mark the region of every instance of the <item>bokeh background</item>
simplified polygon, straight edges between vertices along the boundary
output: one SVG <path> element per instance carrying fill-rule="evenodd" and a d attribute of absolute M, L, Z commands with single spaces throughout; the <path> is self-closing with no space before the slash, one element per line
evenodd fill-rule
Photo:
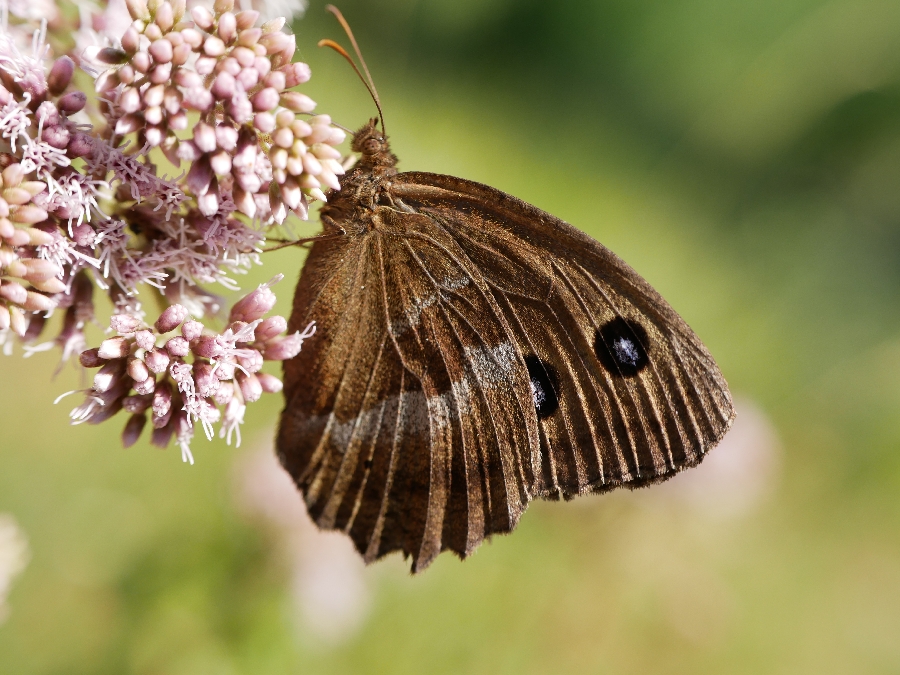
<path fill-rule="evenodd" d="M 13 674 L 552 673 L 900 673 L 900 5 L 894 0 L 343 0 L 340 6 L 357 32 L 383 100 L 388 130 L 403 168 L 453 174 L 488 183 L 576 224 L 617 252 L 649 280 L 691 324 L 717 359 L 737 399 L 740 418 L 705 465 L 655 489 L 532 506 L 514 536 L 495 538 L 464 564 L 447 554 L 416 578 L 398 556 L 364 569 L 343 537 L 317 534 L 271 458 L 271 436 L 281 402 L 277 396 L 250 408 L 241 448 L 197 440 L 193 468 L 181 463 L 178 451 L 119 447 L 116 424 L 69 428 L 66 403 L 51 405 L 56 394 L 80 386 L 72 368 L 54 377 L 55 355 L 9 356 L 0 361 L 0 544 L 0 598 L 12 578 L 0 628 L 0 672 Z M 355 128 L 374 112 L 363 88 L 336 54 L 314 47 L 320 37 L 343 37 L 318 0 L 295 27 L 302 57 L 314 68 L 308 91 L 339 123 Z M 283 271 L 282 312 L 302 263 L 303 252 L 289 249 L 265 255 L 265 267 L 246 279 L 247 288 Z"/>

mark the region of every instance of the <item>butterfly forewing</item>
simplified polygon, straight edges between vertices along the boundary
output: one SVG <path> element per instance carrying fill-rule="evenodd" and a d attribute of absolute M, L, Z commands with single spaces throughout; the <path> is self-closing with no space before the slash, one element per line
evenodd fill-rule
<path fill-rule="evenodd" d="M 329 207 L 329 220 L 349 234 L 313 245 L 297 288 L 290 328 L 295 331 L 315 319 L 318 333 L 285 368 L 285 405 L 278 437 L 278 454 L 302 491 L 311 515 L 321 527 L 346 531 L 368 562 L 398 549 L 413 559 L 413 570 L 424 569 L 443 549 L 467 556 L 490 534 L 512 531 L 530 499 L 563 497 L 655 482 L 697 463 L 728 429 L 734 414 L 726 384 L 709 353 L 687 325 L 639 275 L 601 245 L 560 220 L 492 188 L 448 176 L 420 173 L 376 175 L 366 166 L 349 183 L 358 193 L 342 192 Z"/>

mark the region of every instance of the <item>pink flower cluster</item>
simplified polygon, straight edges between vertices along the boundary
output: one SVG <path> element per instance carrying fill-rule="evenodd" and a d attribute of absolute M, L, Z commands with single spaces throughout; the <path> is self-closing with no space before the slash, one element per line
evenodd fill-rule
<path fill-rule="evenodd" d="M 233 0 L 216 0 L 213 12 L 200 4 L 191 11 L 192 22 L 186 22 L 184 0 L 164 0 L 151 6 L 144 0 L 128 0 L 127 5 L 133 21 L 121 38 L 121 48 L 95 49 L 92 54 L 97 61 L 116 65 L 97 78 L 97 89 L 109 102 L 108 112 L 116 135 L 136 134 L 138 147 L 159 147 L 172 164 L 191 163 L 187 182 L 201 213 L 209 218 L 225 207 L 264 221 L 283 222 L 289 210 L 306 218 L 309 198 L 326 199 L 321 187 L 339 189 L 337 176 L 344 173 L 340 152 L 334 148 L 345 140 L 345 132 L 331 125 L 329 116 L 300 117 L 315 110 L 315 101 L 293 88 L 310 80 L 310 69 L 306 64 L 292 61 L 296 45 L 294 36 L 283 32 L 284 18 L 257 25 L 260 13 L 254 10 L 234 11 Z M 178 136 L 188 128 L 190 110 L 201 117 L 188 141 Z"/>
<path fill-rule="evenodd" d="M 277 378 L 260 370 L 264 362 L 292 358 L 315 329 L 285 337 L 285 319 L 265 316 L 275 301 L 268 284 L 239 300 L 225 321 L 224 300 L 208 288 L 212 283 L 237 292 L 236 275 L 259 263 L 268 228 L 292 215 L 306 219 L 309 202 L 337 189 L 347 162 L 337 148 L 346 138 L 327 115 L 312 115 L 316 103 L 295 88 L 310 80 L 309 66 L 293 62 L 295 38 L 284 31 L 283 18 L 260 24 L 256 10 L 235 11 L 233 0 L 217 0 L 211 9 L 197 4 L 188 14 L 184 0 L 125 0 L 131 21 L 112 39 L 89 28 L 116 24 L 102 0 L 93 19 L 83 10 L 80 29 L 66 23 L 73 15 L 56 12 L 48 42 L 47 24 L 35 29 L 33 13 L 24 2 L 0 7 L 0 344 L 8 354 L 17 340 L 29 353 L 59 347 L 65 362 L 75 355 L 81 367 L 98 369 L 83 402 L 72 413 L 73 422 L 102 422 L 122 410 L 130 414 L 123 436 L 124 445 L 134 444 L 149 421 L 152 443 L 164 446 L 176 438 L 186 460 L 192 461 L 189 444 L 198 423 L 210 437 L 216 423 L 227 440 L 238 433 L 247 404 L 282 387 Z M 89 350 L 86 328 L 95 321 L 95 293 L 106 293 L 114 309 L 105 341 Z M 101 46 L 53 56 L 48 44 L 70 44 L 69 34 Z M 138 295 L 146 302 L 150 294 L 163 307 L 158 319 L 147 324 Z M 93 91 L 78 90 L 86 75 L 94 79 Z"/>
<path fill-rule="evenodd" d="M 203 427 L 208 438 L 212 438 L 214 424 L 221 423 L 220 436 L 230 441 L 234 433 L 240 442 L 240 429 L 247 403 L 255 402 L 264 393 L 280 392 L 283 384 L 277 377 L 260 371 L 265 360 L 278 361 L 293 358 L 300 350 L 303 341 L 315 333 L 313 323 L 302 333 L 283 335 L 288 322 L 281 316 L 264 317 L 275 304 L 271 283 L 261 286 L 240 300 L 232 307 L 227 328 L 222 333 L 213 333 L 191 318 L 187 309 L 179 304 L 169 305 L 151 327 L 134 313 L 115 314 L 110 319 L 110 330 L 116 334 L 104 340 L 98 347 L 82 351 L 78 359 L 84 368 L 98 368 L 92 388 L 86 391 L 84 403 L 73 410 L 71 416 L 74 423 L 100 423 L 122 410 L 130 414 L 122 435 L 123 446 L 129 447 L 137 441 L 149 419 L 152 427 L 151 443 L 165 448 L 174 436 L 181 448 L 184 461 L 194 462 L 189 445 L 197 422 Z"/>

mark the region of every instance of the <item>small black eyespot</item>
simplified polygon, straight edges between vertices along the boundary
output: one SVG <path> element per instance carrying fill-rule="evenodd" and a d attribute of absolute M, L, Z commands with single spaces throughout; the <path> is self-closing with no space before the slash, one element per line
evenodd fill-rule
<path fill-rule="evenodd" d="M 368 470 L 372 468 L 373 464 L 373 459 L 369 458 L 365 460 L 364 465 L 365 469 Z"/>
<path fill-rule="evenodd" d="M 559 408 L 559 399 L 558 395 L 559 385 L 558 375 L 553 367 L 548 363 L 533 355 L 524 358 L 529 375 L 533 402 L 539 419 L 543 419 L 553 414 Z"/>
<path fill-rule="evenodd" d="M 646 331 L 639 323 L 619 317 L 606 323 L 596 332 L 594 346 L 595 352 L 602 365 L 612 374 L 617 376 L 632 377 L 636 375 L 648 365 L 649 361 L 647 350 L 649 343 Z"/>

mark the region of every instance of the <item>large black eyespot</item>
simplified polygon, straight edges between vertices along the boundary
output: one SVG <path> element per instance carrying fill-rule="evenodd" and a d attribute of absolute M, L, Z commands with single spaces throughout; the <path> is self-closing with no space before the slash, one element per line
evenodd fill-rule
<path fill-rule="evenodd" d="M 619 317 L 610 321 L 602 326 L 596 333 L 594 347 L 596 355 L 606 369 L 615 376 L 633 377 L 649 364 L 647 350 L 649 343 L 646 331 L 639 323 Z"/>
<path fill-rule="evenodd" d="M 548 363 L 532 355 L 525 358 L 526 366 L 529 374 L 532 396 L 538 419 L 543 419 L 553 414 L 559 408 L 559 399 L 558 395 L 559 383 L 558 376 L 554 368 Z"/>

